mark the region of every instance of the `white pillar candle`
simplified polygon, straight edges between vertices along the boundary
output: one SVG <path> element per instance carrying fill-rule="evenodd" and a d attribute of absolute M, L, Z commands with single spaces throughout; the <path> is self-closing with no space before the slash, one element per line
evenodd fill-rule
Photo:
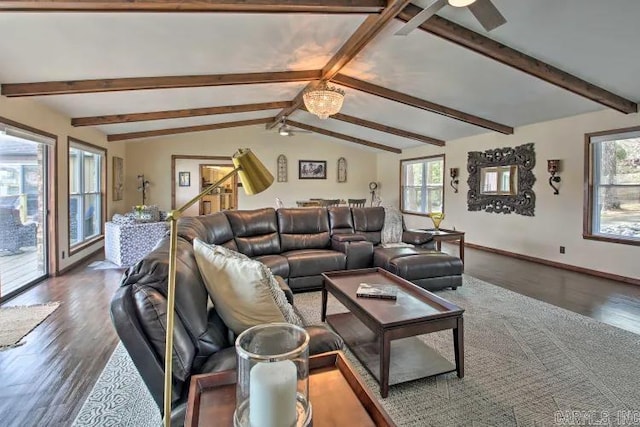
<path fill-rule="evenodd" d="M 259 363 L 250 370 L 250 427 L 291 427 L 296 421 L 297 370 L 295 364 L 289 360 L 268 363 Z"/>

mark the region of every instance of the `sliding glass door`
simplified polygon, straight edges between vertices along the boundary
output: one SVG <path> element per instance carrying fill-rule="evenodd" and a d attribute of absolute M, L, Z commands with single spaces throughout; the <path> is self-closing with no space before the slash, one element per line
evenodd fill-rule
<path fill-rule="evenodd" d="M 50 152 L 56 140 L 6 123 L 0 119 L 0 301 L 3 301 L 48 276 L 48 234 L 49 190 L 48 173 Z"/>

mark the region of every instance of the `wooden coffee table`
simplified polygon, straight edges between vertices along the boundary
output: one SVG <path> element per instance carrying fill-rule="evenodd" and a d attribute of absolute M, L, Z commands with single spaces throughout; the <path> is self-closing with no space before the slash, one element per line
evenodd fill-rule
<path fill-rule="evenodd" d="M 456 371 L 459 378 L 464 377 L 463 309 L 383 269 L 366 269 L 324 273 L 324 287 L 322 293 L 322 321 L 326 320 L 343 339 L 354 354 L 379 382 L 381 397 L 387 397 L 390 385 L 444 373 Z M 455 366 L 450 362 L 417 338 L 417 335 L 452 329 L 455 355 Z M 391 300 L 355 297 L 359 283 L 393 285 L 398 288 L 398 300 Z M 328 293 L 332 295 L 351 312 L 326 316 Z"/>

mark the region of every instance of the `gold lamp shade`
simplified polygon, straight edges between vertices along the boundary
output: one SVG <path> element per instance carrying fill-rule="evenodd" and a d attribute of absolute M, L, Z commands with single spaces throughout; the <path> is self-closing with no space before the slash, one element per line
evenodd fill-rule
<path fill-rule="evenodd" d="M 274 177 L 260 161 L 250 149 L 240 149 L 233 155 L 232 160 L 235 167 L 238 168 L 238 174 L 243 186 L 245 192 L 249 195 L 254 195 L 260 193 L 268 188 L 274 182 Z"/>

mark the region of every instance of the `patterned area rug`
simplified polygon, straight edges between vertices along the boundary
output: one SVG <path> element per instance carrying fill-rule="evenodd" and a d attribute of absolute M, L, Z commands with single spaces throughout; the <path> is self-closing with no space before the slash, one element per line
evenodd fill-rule
<path fill-rule="evenodd" d="M 52 313 L 60 306 L 58 302 L 38 305 L 7 307 L 0 308 L 0 351 L 17 346 L 22 344 L 20 340 L 46 319 Z"/>
<path fill-rule="evenodd" d="M 161 425 L 162 421 L 159 410 L 127 352 L 124 346 L 119 343 L 78 414 L 72 425 L 80 427 L 93 426 L 104 426 L 157 427 Z"/>
<path fill-rule="evenodd" d="M 437 293 L 465 309 L 465 378 L 461 380 L 452 373 L 392 386 L 388 398 L 380 400 L 398 426 L 531 426 L 556 425 L 567 418 L 568 411 L 581 411 L 592 420 L 600 420 L 608 413 L 612 425 L 620 425 L 619 420 L 640 406 L 640 336 L 472 278 L 465 275 L 464 286 L 455 291 L 445 291 Z M 157 426 L 160 419 L 157 410 L 126 353 L 119 347 L 100 378 L 76 420 L 76 426 L 105 425 Z M 296 306 L 307 322 L 313 324 L 319 323 L 320 292 L 295 295 Z M 453 362 L 452 331 L 445 331 L 420 337 Z M 348 357 L 374 394 L 379 397 L 379 386 L 348 351 Z M 346 310 L 334 300 L 330 299 L 329 314 Z"/>

